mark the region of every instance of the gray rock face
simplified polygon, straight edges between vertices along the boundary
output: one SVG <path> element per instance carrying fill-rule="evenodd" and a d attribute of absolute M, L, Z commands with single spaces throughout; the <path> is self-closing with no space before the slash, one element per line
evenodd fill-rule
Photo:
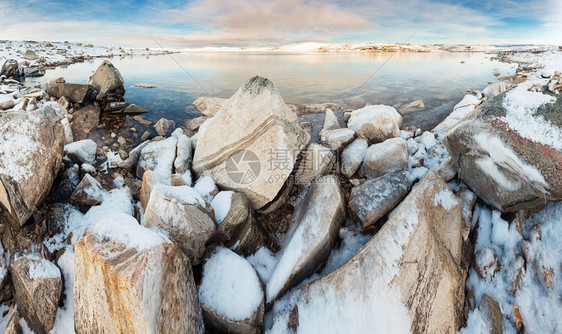
<path fill-rule="evenodd" d="M 6 110 L 14 108 L 15 104 L 13 100 L 10 100 L 6 101 L 0 102 L 0 110 Z"/>
<path fill-rule="evenodd" d="M 550 146 L 521 137 L 518 132 L 511 129 L 509 124 L 497 119 L 506 115 L 503 104 L 507 91 L 482 104 L 477 112 L 449 130 L 444 140 L 452 160 L 458 168 L 459 177 L 481 198 L 489 205 L 501 211 L 514 211 L 538 208 L 544 205 L 545 200 L 562 200 L 562 152 Z M 534 117 L 542 117 L 558 129 L 562 128 L 562 119 L 559 114 L 562 107 L 562 96 L 557 94 L 555 102 L 544 105 L 534 113 Z"/>
<path fill-rule="evenodd" d="M 27 322 L 32 330 L 38 333 L 48 333 L 54 326 L 58 305 L 62 290 L 62 281 L 60 271 L 56 265 L 44 259 L 37 257 L 27 256 L 19 259 L 13 262 L 10 267 L 10 271 L 14 287 L 16 304 L 18 305 L 18 312 Z"/>
<path fill-rule="evenodd" d="M 266 299 L 268 303 L 273 301 L 314 272 L 319 268 L 330 252 L 340 226 L 345 217 L 345 212 L 342 195 L 338 179 L 333 174 L 318 178 L 311 186 L 303 199 L 296 205 L 293 219 L 293 223 L 298 225 L 290 239 L 281 251 L 283 252 L 279 261 L 267 285 L 266 292 Z"/>
<path fill-rule="evenodd" d="M 325 143 L 334 151 L 336 151 L 350 143 L 355 137 L 355 131 L 352 129 L 346 128 L 337 129 L 324 131 L 320 132 L 321 141 Z"/>
<path fill-rule="evenodd" d="M 91 131 L 99 124 L 100 114 L 100 108 L 94 105 L 89 105 L 85 107 L 78 110 L 73 113 L 73 119 L 71 123 L 72 135 L 75 141 L 86 139 L 90 131 Z"/>
<path fill-rule="evenodd" d="M 375 179 L 369 180 L 359 186 L 353 188 L 350 196 L 348 205 L 351 212 L 361 223 L 364 229 L 379 221 L 378 220 L 395 207 L 408 193 L 412 184 L 406 172 L 399 172 L 397 173 L 389 173 Z"/>
<path fill-rule="evenodd" d="M 159 135 L 162 136 L 168 136 L 174 131 L 176 126 L 175 122 L 164 118 L 161 118 L 154 126 L 154 128 Z"/>
<path fill-rule="evenodd" d="M 313 143 L 303 152 L 302 159 L 299 164 L 295 173 L 295 183 L 298 187 L 302 188 L 318 177 L 327 174 L 332 168 L 335 161 L 335 156 L 331 150 L 319 144 Z"/>
<path fill-rule="evenodd" d="M 23 225 L 31 215 L 39 203 L 46 197 L 61 166 L 65 139 L 63 128 L 58 117 L 50 107 L 46 107 L 30 112 L 10 112 L 0 113 L 0 217 L 8 221 L 16 222 L 15 227 Z"/>
<path fill-rule="evenodd" d="M 406 143 L 407 142 L 400 138 L 391 138 L 381 143 L 372 145 L 368 148 L 363 166 L 366 176 L 370 178 L 375 178 L 390 172 L 395 172 L 407 169 L 408 167 L 408 152 Z"/>
<path fill-rule="evenodd" d="M 189 258 L 191 263 L 195 265 L 199 264 L 205 252 L 205 245 L 215 231 L 216 228 L 215 223 L 206 211 L 211 209 L 206 207 L 205 201 L 191 188 L 186 186 L 176 187 L 160 185 L 156 185 L 152 190 L 145 212 L 142 223 L 145 227 L 157 227 L 167 232 L 172 240 L 176 243 Z"/>
<path fill-rule="evenodd" d="M 200 97 L 193 102 L 194 106 L 199 112 L 208 117 L 213 117 L 224 103 L 227 99 L 222 98 Z"/>
<path fill-rule="evenodd" d="M 364 138 L 358 138 L 352 143 L 343 150 L 341 156 L 341 173 L 349 178 L 355 174 L 362 164 L 365 158 L 367 152 L 368 146 L 368 141 Z"/>
<path fill-rule="evenodd" d="M 0 75 L 4 75 L 9 78 L 12 77 L 18 77 L 20 76 L 19 67 L 17 60 L 13 59 L 9 59 L 4 62 L 4 63 L 0 71 Z"/>
<path fill-rule="evenodd" d="M 57 79 L 53 79 L 46 84 L 46 91 L 49 95 L 54 97 L 58 99 L 62 97 L 66 97 L 69 101 L 82 104 L 85 104 L 94 100 L 96 96 L 94 89 L 91 85 L 85 84 L 63 83 L 57 82 L 56 83 Z"/>
<path fill-rule="evenodd" d="M 299 125 L 297 117 L 287 106 L 271 81 L 260 77 L 253 77 L 225 103 L 212 120 L 204 124 L 204 128 L 199 130 L 193 162 L 193 170 L 198 173 L 208 170 L 217 184 L 227 189 L 243 192 L 249 199 L 254 209 L 260 209 L 273 200 L 277 195 L 294 168 L 296 157 L 309 141 L 310 137 Z"/>
<path fill-rule="evenodd" d="M 159 233 L 147 229 L 139 225 L 134 218 L 125 214 L 112 217 L 108 224 L 118 224 L 124 233 L 133 237 L 128 241 L 121 236 L 107 235 L 95 228 L 80 238 L 75 245 L 74 280 L 75 328 L 77 333 L 193 333 L 202 334 L 204 330 L 201 312 L 189 259 L 172 243 Z M 143 237 L 144 243 L 140 244 L 132 239 Z"/>
<path fill-rule="evenodd" d="M 479 308 L 481 312 L 483 312 L 486 318 L 487 325 L 490 330 L 490 334 L 503 334 L 503 317 L 500 306 L 495 300 L 485 294 L 482 297 Z"/>
<path fill-rule="evenodd" d="M 104 102 L 122 101 L 123 97 L 125 94 L 125 90 L 123 78 L 117 68 L 110 62 L 106 60 L 100 65 L 96 71 L 90 78 L 88 83 L 93 86 L 97 93 L 96 100 Z"/>
<path fill-rule="evenodd" d="M 296 323 L 304 327 L 313 326 L 320 332 L 342 331 L 351 326 L 344 320 L 357 316 L 357 310 L 372 310 L 373 306 L 383 300 L 391 306 L 401 302 L 410 319 L 409 330 L 414 333 L 453 333 L 458 330 L 463 318 L 465 275 L 460 265 L 462 257 L 461 216 L 461 205 L 448 187 L 431 169 L 424 178 L 402 203 L 391 219 L 382 228 L 355 256 L 331 273 L 302 287 L 296 297 Z M 332 321 L 325 323 L 316 323 L 318 309 L 322 309 Z M 369 319 L 365 317 L 362 328 L 369 328 Z M 340 324 L 346 324 L 339 328 L 327 327 Z"/>

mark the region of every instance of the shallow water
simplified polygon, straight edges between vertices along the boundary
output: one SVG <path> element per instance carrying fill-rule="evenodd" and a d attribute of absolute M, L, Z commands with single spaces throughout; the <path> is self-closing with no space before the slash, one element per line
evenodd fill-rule
<path fill-rule="evenodd" d="M 491 55 L 475 53 L 397 53 L 385 64 L 383 64 L 392 55 L 388 53 L 362 54 L 263 54 L 182 53 L 162 56 L 116 58 L 109 59 L 120 71 L 124 78 L 126 90 L 125 100 L 144 107 L 152 111 L 144 117 L 153 121 L 163 117 L 179 121 L 198 115 L 190 104 L 199 96 L 229 97 L 252 76 L 260 75 L 271 79 L 279 90 L 287 103 L 321 103 L 326 102 L 345 103 L 342 109 L 363 107 L 366 103 L 392 105 L 422 99 L 426 106 L 424 110 L 405 116 L 405 125 L 416 125 L 423 128 L 429 128 L 450 113 L 453 105 L 461 99 L 468 89 L 482 89 L 491 81 L 497 80 L 492 74 L 494 69 L 499 69 L 503 75 L 514 74 L 514 66 L 490 60 Z M 103 59 L 96 59 L 47 71 L 44 77 L 27 79 L 28 84 L 43 84 L 53 78 L 64 76 L 68 82 L 85 83 Z M 152 89 L 131 87 L 138 83 L 153 84 L 158 87 Z"/>

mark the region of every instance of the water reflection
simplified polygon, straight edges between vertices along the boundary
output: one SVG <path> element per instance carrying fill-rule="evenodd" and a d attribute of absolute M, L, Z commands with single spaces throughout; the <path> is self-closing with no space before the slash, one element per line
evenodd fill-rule
<path fill-rule="evenodd" d="M 367 104 L 393 104 L 422 99 L 426 107 L 419 118 L 416 113 L 407 116 L 407 122 L 424 122 L 424 128 L 449 112 L 451 102 L 460 100 L 466 89 L 481 89 L 490 81 L 496 80 L 491 71 L 498 69 L 505 75 L 514 73 L 514 65 L 505 64 L 490 60 L 490 55 L 481 54 L 441 53 L 399 53 L 393 56 L 361 90 L 356 90 L 390 57 L 389 53 L 357 54 L 232 54 L 210 53 L 183 53 L 172 55 L 200 84 L 194 83 L 170 56 L 128 57 L 110 59 L 123 75 L 127 91 L 125 100 L 145 107 L 151 111 L 145 118 L 155 120 L 164 117 L 179 121 L 195 115 L 191 104 L 198 96 L 209 95 L 220 97 L 230 97 L 250 76 L 259 75 L 272 79 L 287 103 L 347 102 L 345 108 L 356 108 Z M 48 71 L 44 77 L 28 79 L 29 84 L 43 84 L 50 79 L 62 76 L 69 82 L 87 82 L 88 78 L 104 59 L 96 59 Z M 139 83 L 155 84 L 157 88 L 149 89 L 131 87 Z"/>

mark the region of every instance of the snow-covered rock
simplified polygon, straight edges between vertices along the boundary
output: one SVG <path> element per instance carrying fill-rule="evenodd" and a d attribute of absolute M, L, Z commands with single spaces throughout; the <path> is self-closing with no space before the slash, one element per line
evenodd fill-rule
<path fill-rule="evenodd" d="M 458 104 L 454 106 L 453 111 L 440 123 L 431 131 L 437 133 L 445 133 L 456 124 L 476 109 L 476 108 L 482 101 L 474 95 L 469 94 L 464 97 Z"/>
<path fill-rule="evenodd" d="M 145 171 L 151 170 L 159 176 L 163 183 L 169 184 L 176 156 L 176 147 L 178 139 L 174 137 L 170 137 L 163 140 L 153 141 L 143 147 L 142 148 L 138 160 L 136 171 L 136 176 L 139 178 L 143 178 Z"/>
<path fill-rule="evenodd" d="M 375 223 L 383 216 L 395 207 L 401 200 L 405 198 L 409 191 L 412 183 L 407 172 L 399 172 L 397 173 L 388 173 L 375 179 L 368 180 L 361 185 L 353 188 L 351 192 L 348 205 L 351 212 L 361 223 L 364 229 Z"/>
<path fill-rule="evenodd" d="M 323 127 L 323 131 L 332 130 L 340 128 L 340 125 L 338 119 L 334 113 L 331 109 L 327 109 L 325 113 L 325 117 Z"/>
<path fill-rule="evenodd" d="M 498 82 L 492 84 L 488 86 L 484 89 L 482 91 L 482 96 L 483 94 L 485 100 L 489 100 L 494 97 L 507 90 L 510 86 L 510 84 L 503 82 Z"/>
<path fill-rule="evenodd" d="M 351 116 L 348 122 L 348 127 L 356 131 L 358 135 L 365 138 L 371 142 L 381 142 L 389 138 L 398 137 L 402 123 L 402 118 L 395 108 L 384 105 L 370 105 L 352 112 Z"/>
<path fill-rule="evenodd" d="M 341 156 L 341 173 L 349 178 L 353 176 L 357 171 L 363 162 L 365 158 L 367 152 L 368 146 L 368 141 L 364 138 L 358 138 L 343 150 Z"/>
<path fill-rule="evenodd" d="M 254 209 L 260 209 L 273 200 L 279 192 L 293 169 L 297 155 L 311 138 L 299 125 L 296 114 L 289 109 L 271 81 L 260 77 L 253 77 L 229 99 L 223 105 L 216 115 L 202 125 L 199 131 L 193 162 L 193 170 L 199 174 L 208 169 L 217 184 L 225 188 L 242 192 L 248 197 Z M 272 158 L 272 151 L 275 158 L 279 158 L 283 168 L 270 168 L 267 164 Z"/>
<path fill-rule="evenodd" d="M 16 260 L 10 265 L 10 269 L 14 290 L 14 295 L 20 316 L 24 318 L 32 330 L 36 333 L 48 333 L 54 326 L 57 310 L 62 290 L 62 284 L 61 273 L 58 267 L 45 259 L 32 255 L 27 255 Z"/>
<path fill-rule="evenodd" d="M 477 195 L 494 208 L 504 211 L 513 211 L 536 208 L 544 205 L 545 200 L 562 200 L 562 120 L 559 112 L 562 105 L 562 95 L 554 96 L 537 92 L 531 92 L 526 89 L 529 83 L 524 83 L 482 104 L 476 113 L 451 129 L 444 138 L 448 151 L 458 168 L 460 177 Z"/>
<path fill-rule="evenodd" d="M 63 149 L 65 141 L 64 131 L 59 119 L 53 110 L 48 106 L 32 112 L 8 112 L 0 113 L 0 204 L 2 208 L 0 212 L 1 217 L 8 221 L 15 221 L 18 227 L 24 224 L 31 215 L 37 206 L 47 195 L 62 164 Z"/>
<path fill-rule="evenodd" d="M 125 90 L 123 78 L 117 68 L 109 61 L 105 60 L 89 79 L 88 83 L 93 86 L 97 93 L 96 100 L 102 102 L 122 101 L 123 97 L 125 94 Z"/>
<path fill-rule="evenodd" d="M 172 135 L 178 139 L 176 149 L 176 158 L 174 162 L 175 173 L 183 174 L 187 171 L 189 171 L 192 160 L 192 148 L 191 139 L 186 135 L 176 130 Z"/>
<path fill-rule="evenodd" d="M 364 172 L 366 176 L 370 178 L 375 178 L 390 172 L 395 172 L 407 169 L 408 167 L 408 153 L 406 141 L 400 138 L 391 138 L 381 143 L 370 145 L 367 151 L 363 165 Z"/>
<path fill-rule="evenodd" d="M 295 184 L 301 188 L 301 189 L 318 177 L 327 174 L 331 169 L 335 161 L 335 157 L 332 151 L 324 146 L 316 143 L 311 143 L 307 149 L 303 152 L 301 161 L 299 163 L 294 176 L 295 178 Z"/>
<path fill-rule="evenodd" d="M 217 247 L 204 265 L 202 281 L 199 287 L 198 294 L 207 328 L 223 333 L 262 333 L 264 325 L 264 312 L 265 308 L 264 295 L 261 282 L 255 270 L 249 262 L 227 248 Z"/>
<path fill-rule="evenodd" d="M 97 148 L 97 144 L 92 140 L 86 139 L 67 144 L 64 147 L 64 154 L 76 163 L 82 164 L 85 163 L 93 165 L 95 161 L 96 152 Z"/>
<path fill-rule="evenodd" d="M 319 332 L 344 333 L 388 332 L 397 333 L 437 333 L 456 332 L 463 319 L 464 287 L 464 274 L 460 268 L 462 245 L 460 204 L 448 187 L 432 170 L 427 175 L 402 203 L 392 217 L 374 237 L 351 259 L 331 273 L 300 288 L 289 305 L 275 314 L 273 332 L 287 331 L 287 325 L 292 317 L 299 333 Z"/>
<path fill-rule="evenodd" d="M 79 333 L 204 333 L 203 322 L 195 284 L 189 259 L 172 243 L 163 235 L 140 226 L 134 218 L 123 213 L 116 213 L 95 223 L 85 235 L 78 239 L 75 245 L 74 282 L 75 330 Z"/>
<path fill-rule="evenodd" d="M 20 76 L 19 65 L 17 60 L 13 59 L 7 59 L 2 66 L 0 70 L 0 75 L 4 75 L 8 78 L 13 77 L 18 77 Z"/>
<path fill-rule="evenodd" d="M 293 223 L 297 226 L 292 235 L 281 251 L 280 259 L 267 284 L 266 293 L 266 299 L 268 303 L 275 300 L 289 289 L 299 283 L 305 278 L 314 273 L 328 256 L 340 226 L 345 217 L 345 212 L 342 195 L 338 179 L 332 175 L 319 177 L 308 190 L 305 196 L 297 203 L 293 217 Z"/>
<path fill-rule="evenodd" d="M 74 190 L 70 198 L 72 202 L 80 206 L 88 207 L 97 205 L 101 204 L 103 198 L 102 193 L 102 187 L 100 183 L 89 174 L 85 174 L 83 178 Z"/>
<path fill-rule="evenodd" d="M 204 255 L 206 243 L 215 231 L 215 222 L 206 211 L 213 210 L 206 207 L 206 203 L 202 197 L 192 188 L 185 186 L 174 187 L 158 184 L 152 190 L 143 218 L 142 225 L 148 227 L 156 227 L 166 232 L 169 236 L 188 257 L 193 265 L 199 264 L 202 257 Z"/>
<path fill-rule="evenodd" d="M 225 103 L 227 99 L 221 98 L 203 97 L 199 97 L 193 102 L 193 106 L 202 114 L 208 117 L 213 117 L 219 110 L 221 106 Z"/>

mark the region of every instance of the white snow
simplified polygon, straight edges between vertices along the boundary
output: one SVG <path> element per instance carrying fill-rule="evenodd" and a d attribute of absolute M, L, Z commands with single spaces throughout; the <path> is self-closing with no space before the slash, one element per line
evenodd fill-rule
<path fill-rule="evenodd" d="M 232 191 L 221 191 L 212 200 L 211 204 L 214 209 L 215 215 L 215 219 L 218 224 L 220 224 L 228 214 L 230 210 L 231 206 L 232 196 L 235 193 Z"/>
<path fill-rule="evenodd" d="M 204 198 L 210 201 L 211 201 L 213 196 L 211 194 L 216 188 L 216 186 L 211 176 L 203 176 L 198 179 L 195 184 L 193 188 L 197 193 L 198 193 Z"/>
<path fill-rule="evenodd" d="M 93 164 L 95 161 L 95 157 L 97 145 L 94 141 L 89 139 L 78 141 L 68 144 L 64 146 L 64 154 L 75 154 L 81 162 L 89 164 Z"/>
<path fill-rule="evenodd" d="M 195 189 L 188 186 L 171 186 L 160 184 L 158 184 L 152 189 L 151 196 L 159 197 L 162 195 L 175 198 L 189 205 L 194 205 L 198 204 L 204 207 L 205 206 L 205 202 L 201 195 L 195 191 Z"/>
<path fill-rule="evenodd" d="M 274 270 L 278 262 L 279 258 L 266 247 L 264 246 L 259 249 L 253 254 L 246 258 L 253 266 L 258 273 L 262 280 L 265 284 L 269 281 Z"/>
<path fill-rule="evenodd" d="M 242 320 L 250 318 L 254 312 L 258 309 L 263 299 L 263 294 L 257 273 L 249 262 L 232 251 L 226 248 L 218 247 L 204 265 L 202 281 L 198 293 L 200 302 L 205 306 L 230 319 L 235 320 Z"/>
<path fill-rule="evenodd" d="M 541 115 L 534 115 L 539 107 L 556 101 L 556 97 L 539 92 L 532 92 L 528 90 L 532 85 L 537 83 L 542 85 L 546 84 L 546 80 L 542 80 L 530 81 L 520 84 L 506 93 L 503 103 L 507 115 L 501 118 L 508 124 L 510 128 L 516 131 L 520 136 L 553 148 L 562 152 L 562 129 L 548 121 Z"/>
<path fill-rule="evenodd" d="M 63 254 L 58 258 L 57 263 L 63 273 L 64 279 L 64 291 L 65 295 L 64 306 L 58 309 L 54 326 L 50 333 L 75 333 L 74 328 L 74 315 L 75 311 L 74 304 L 74 253 L 72 246 L 67 246 Z"/>
<path fill-rule="evenodd" d="M 478 221 L 478 235 L 475 246 L 475 252 L 488 248 L 498 254 L 500 271 L 490 280 L 480 279 L 474 269 L 470 269 L 466 285 L 475 292 L 476 305 L 479 305 L 482 295 L 486 294 L 499 303 L 503 317 L 504 333 L 515 333 L 514 322 L 514 305 L 518 308 L 525 324 L 525 331 L 531 333 L 554 333 L 562 330 L 562 302 L 559 298 L 562 294 L 562 253 L 559 248 L 562 243 L 562 231 L 560 227 L 562 220 L 562 202 L 551 202 L 544 209 L 528 218 L 522 226 L 522 235 L 517 230 L 515 222 L 508 222 L 501 218 L 500 212 L 481 207 L 475 211 L 474 220 Z M 477 311 L 472 311 L 469 315 L 467 326 L 461 333 L 477 333 L 483 321 Z M 540 229 L 540 239 L 533 229 L 536 224 Z M 519 276 L 519 285 L 516 284 Z"/>
<path fill-rule="evenodd" d="M 150 170 L 159 175 L 161 180 L 169 185 L 176 154 L 177 137 L 170 137 L 166 139 L 157 141 L 152 141 L 144 146 L 141 151 L 141 158 L 137 164 L 145 170 Z"/>
<path fill-rule="evenodd" d="M 29 276 L 31 279 L 52 278 L 58 278 L 61 276 L 59 268 L 51 262 L 43 258 L 37 257 L 32 257 L 34 261 L 30 262 L 29 272 Z"/>
<path fill-rule="evenodd" d="M 459 201 L 450 189 L 445 188 L 441 190 L 434 196 L 434 204 L 436 205 L 440 205 L 446 210 L 450 210 L 455 206 L 459 204 Z"/>

